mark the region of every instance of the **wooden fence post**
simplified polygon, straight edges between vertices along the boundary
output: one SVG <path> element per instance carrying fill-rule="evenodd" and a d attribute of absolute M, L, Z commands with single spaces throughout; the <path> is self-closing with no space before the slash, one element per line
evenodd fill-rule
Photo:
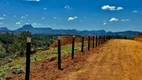
<path fill-rule="evenodd" d="M 96 48 L 98 45 L 98 38 L 96 34 Z"/>
<path fill-rule="evenodd" d="M 75 40 L 75 36 L 73 36 L 72 41 L 72 59 L 74 59 L 74 48 Z"/>
<path fill-rule="evenodd" d="M 102 35 L 102 44 L 104 44 L 104 37 Z"/>
<path fill-rule="evenodd" d="M 30 80 L 30 61 L 31 49 L 31 38 L 29 36 L 27 39 L 26 54 L 26 71 L 25 80 Z"/>
<path fill-rule="evenodd" d="M 106 36 L 106 41 L 108 41 L 108 36 Z"/>
<path fill-rule="evenodd" d="M 98 36 L 98 38 L 97 42 L 98 42 L 97 46 L 101 45 L 100 44 L 100 36 Z"/>
<path fill-rule="evenodd" d="M 84 52 L 84 35 L 82 38 L 82 47 L 81 50 L 83 54 Z"/>
<path fill-rule="evenodd" d="M 104 34 L 104 44 L 106 41 L 106 36 Z"/>
<path fill-rule="evenodd" d="M 88 36 L 88 50 L 90 50 L 90 36 Z"/>
<path fill-rule="evenodd" d="M 95 47 L 94 42 L 94 35 L 93 38 L 93 49 Z"/>
<path fill-rule="evenodd" d="M 101 45 L 102 41 L 101 36 L 99 36 L 99 45 Z"/>
<path fill-rule="evenodd" d="M 61 40 L 60 39 L 61 37 L 59 35 L 58 40 L 58 69 L 62 70 L 61 69 Z"/>
<path fill-rule="evenodd" d="M 102 44 L 104 44 L 104 36 L 102 36 Z"/>

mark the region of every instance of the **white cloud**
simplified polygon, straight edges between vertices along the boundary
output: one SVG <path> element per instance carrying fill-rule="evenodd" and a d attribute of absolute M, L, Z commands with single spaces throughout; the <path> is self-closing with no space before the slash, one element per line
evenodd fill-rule
<path fill-rule="evenodd" d="M 78 18 L 77 16 L 73 17 L 69 17 L 68 20 L 69 21 L 71 21 Z"/>
<path fill-rule="evenodd" d="M 117 22 L 119 20 L 116 18 L 112 18 L 108 21 L 113 22 Z"/>
<path fill-rule="evenodd" d="M 18 16 L 16 15 L 12 16 L 15 18 Z"/>
<path fill-rule="evenodd" d="M 103 25 L 106 25 L 108 23 L 104 22 Z"/>
<path fill-rule="evenodd" d="M 0 22 L 0 25 L 5 23 Z"/>
<path fill-rule="evenodd" d="M 55 19 L 57 19 L 57 17 L 52 17 Z"/>
<path fill-rule="evenodd" d="M 45 19 L 43 16 L 41 19 Z"/>
<path fill-rule="evenodd" d="M 38 23 L 32 23 L 33 26 L 40 26 L 42 24 Z"/>
<path fill-rule="evenodd" d="M 115 6 L 105 5 L 102 7 L 102 10 L 115 10 L 116 7 Z"/>
<path fill-rule="evenodd" d="M 20 20 L 20 22 L 23 22 L 23 20 Z"/>
<path fill-rule="evenodd" d="M 69 6 L 67 5 L 63 8 L 68 9 L 73 9 Z"/>
<path fill-rule="evenodd" d="M 103 5 L 105 6 L 101 7 L 102 10 L 108 10 L 112 11 L 119 10 L 123 10 L 123 7 L 119 7 L 107 5 Z"/>
<path fill-rule="evenodd" d="M 31 23 L 27 23 L 25 24 L 29 24 Z"/>
<path fill-rule="evenodd" d="M 19 17 L 23 19 L 25 17 L 23 16 Z"/>
<path fill-rule="evenodd" d="M 131 21 L 128 19 L 123 19 L 120 21 L 124 22 Z"/>
<path fill-rule="evenodd" d="M 75 19 L 79 17 L 75 16 L 74 19 L 75 17 Z"/>
<path fill-rule="evenodd" d="M 140 11 L 135 10 L 132 12 L 136 13 Z"/>
<path fill-rule="evenodd" d="M 29 14 L 24 15 L 27 17 L 28 15 Z"/>
<path fill-rule="evenodd" d="M 4 18 L 6 15 L 7 14 L 3 14 Z"/>
<path fill-rule="evenodd" d="M 3 20 L 5 18 L 1 17 L 0 16 L 0 20 Z"/>
<path fill-rule="evenodd" d="M 16 22 L 16 25 L 21 25 L 21 22 Z"/>
<path fill-rule="evenodd" d="M 73 20 L 75 19 L 73 17 L 69 17 L 68 20 L 68 21 Z"/>
<path fill-rule="evenodd" d="M 25 1 L 29 1 L 36 2 L 40 2 L 40 0 L 22 0 Z"/>
<path fill-rule="evenodd" d="M 123 7 L 117 7 L 117 10 L 123 10 Z"/>
<path fill-rule="evenodd" d="M 46 6 L 45 8 L 42 9 L 47 10 Z"/>

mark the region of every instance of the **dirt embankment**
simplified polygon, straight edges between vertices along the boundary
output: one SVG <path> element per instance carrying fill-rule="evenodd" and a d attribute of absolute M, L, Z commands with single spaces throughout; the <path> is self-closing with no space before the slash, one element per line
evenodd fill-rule
<path fill-rule="evenodd" d="M 72 37 L 68 36 L 62 36 L 61 39 L 61 44 L 62 46 L 67 44 L 71 44 L 72 42 Z M 58 40 L 57 40 L 51 45 L 49 46 L 52 48 L 59 46 L 58 45 Z M 75 42 L 81 42 L 82 40 L 82 38 L 80 37 L 75 37 Z M 87 40 L 87 38 L 84 39 Z"/>
<path fill-rule="evenodd" d="M 85 53 L 86 54 L 80 53 L 76 53 L 75 55 L 75 59 L 73 60 L 71 60 L 71 56 L 63 56 L 62 59 L 62 68 L 65 70 L 61 70 L 63 71 L 57 69 L 57 58 L 48 59 L 43 61 L 37 62 L 32 63 L 31 74 L 31 80 L 141 80 L 142 78 L 142 43 L 138 41 L 130 40 L 110 40 L 105 44 L 94 49 L 90 51 Z M 23 79 L 24 80 L 24 75 L 16 75 L 14 78 L 14 80 L 18 80 L 18 78 L 21 80 Z"/>
<path fill-rule="evenodd" d="M 134 40 L 142 42 L 142 34 L 139 34 L 135 36 Z"/>

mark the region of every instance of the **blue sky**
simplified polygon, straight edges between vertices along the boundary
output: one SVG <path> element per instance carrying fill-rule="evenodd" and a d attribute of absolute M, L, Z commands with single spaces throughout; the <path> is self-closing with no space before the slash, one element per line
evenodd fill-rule
<path fill-rule="evenodd" d="M 54 29 L 69 29 L 88 30 L 99 30 L 103 29 L 107 31 L 122 31 L 131 30 L 138 31 L 142 31 L 142 1 L 140 0 L 0 0 L 0 27 L 8 27 L 8 28 L 13 30 L 21 27 L 25 24 L 32 24 L 34 28 L 35 27 L 50 27 Z"/>

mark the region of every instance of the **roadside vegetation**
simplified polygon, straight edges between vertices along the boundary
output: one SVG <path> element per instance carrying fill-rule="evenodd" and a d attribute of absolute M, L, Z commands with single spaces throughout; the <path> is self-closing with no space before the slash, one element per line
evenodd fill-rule
<path fill-rule="evenodd" d="M 4 38 L 0 37 L 0 69 L 0 77 L 4 77 L 3 78 L 8 75 L 15 74 L 21 74 L 25 72 L 25 65 L 26 43 L 26 37 L 28 36 L 32 36 L 32 51 L 34 52 L 31 56 L 31 62 L 39 61 L 52 58 L 57 57 L 57 47 L 50 47 L 52 48 L 48 47 L 55 42 L 57 42 L 57 36 L 59 35 L 47 35 L 39 34 L 31 35 L 31 33 L 27 32 L 23 32 L 21 33 L 16 35 L 8 34 L 0 34 L 0 36 L 5 36 Z M 61 49 L 62 55 L 69 55 L 71 54 L 72 44 L 65 44 L 67 45 L 63 45 Z M 76 42 L 75 45 L 75 52 L 81 51 L 81 42 Z M 85 49 L 87 46 L 87 41 L 85 41 Z M 5 41 L 8 40 L 10 41 Z M 8 38 L 10 39 L 7 39 Z"/>

